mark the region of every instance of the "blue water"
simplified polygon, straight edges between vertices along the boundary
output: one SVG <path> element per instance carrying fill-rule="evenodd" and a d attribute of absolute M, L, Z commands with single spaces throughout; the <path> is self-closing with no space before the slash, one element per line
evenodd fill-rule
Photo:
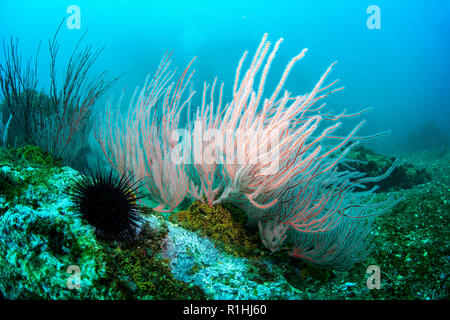
<path fill-rule="evenodd" d="M 96 105 L 96 110 L 102 110 L 110 97 L 117 99 L 124 88 L 129 97 L 136 85 L 141 85 L 147 73 L 154 72 L 160 59 L 167 51 L 172 52 L 173 63 L 181 69 L 196 55 L 194 84 L 199 102 L 203 81 L 212 82 L 215 76 L 225 83 L 225 94 L 230 95 L 237 64 L 243 52 L 248 49 L 251 57 L 266 31 L 273 44 L 280 36 L 285 39 L 272 66 L 267 91 L 274 85 L 287 62 L 305 47 L 309 48 L 307 55 L 294 69 L 285 88 L 298 94 L 308 92 L 330 64 L 339 61 L 329 79 L 338 79 L 346 89 L 328 99 L 328 105 L 337 112 L 343 109 L 358 110 L 370 106 L 375 109 L 365 116 L 368 121 L 363 134 L 388 129 L 392 129 L 392 135 L 378 140 L 374 147 L 393 150 L 405 135 L 426 120 L 434 120 L 444 134 L 450 133 L 450 0 L 385 1 L 378 0 L 326 1 L 268 1 L 264 0 L 244 1 L 80 1 L 1 1 L 0 3 L 0 38 L 7 40 L 12 36 L 18 39 L 24 57 L 32 56 L 41 41 L 39 75 L 42 87 L 48 83 L 48 40 L 54 33 L 61 20 L 70 16 L 66 11 L 70 5 L 77 5 L 81 12 L 81 30 L 70 30 L 64 25 L 59 35 L 61 46 L 59 60 L 60 71 L 80 36 L 88 30 L 83 43 L 106 48 L 92 70 L 98 72 L 107 70 L 113 75 L 125 74 L 120 80 Z M 366 11 L 371 4 L 380 7 L 380 29 L 368 29 L 366 22 L 370 15 Z"/>

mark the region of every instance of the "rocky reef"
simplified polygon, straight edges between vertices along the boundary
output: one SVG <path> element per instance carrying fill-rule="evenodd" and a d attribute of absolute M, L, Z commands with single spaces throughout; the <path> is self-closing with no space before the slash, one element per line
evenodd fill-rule
<path fill-rule="evenodd" d="M 180 209 L 167 218 L 144 206 L 143 222 L 137 239 L 129 242 L 105 241 L 98 238 L 91 227 L 73 212 L 70 199 L 65 192 L 79 172 L 63 166 L 40 148 L 34 146 L 2 149 L 0 159 L 0 291 L 5 299 L 435 299 L 448 298 L 450 265 L 449 258 L 449 185 L 437 179 L 448 174 L 448 166 L 435 166 L 442 169 L 420 186 L 414 172 L 420 176 L 424 167 L 406 167 L 397 174 L 406 182 L 402 184 L 394 179 L 377 193 L 379 200 L 404 197 L 401 204 L 376 220 L 375 249 L 367 261 L 358 264 L 348 272 L 323 269 L 286 256 L 285 252 L 270 253 L 262 247 L 257 230 L 246 227 L 246 213 L 228 204 L 211 207 L 206 204 L 186 200 Z M 353 155 L 369 175 L 382 170 L 393 160 L 362 150 L 356 150 Z M 367 275 L 366 270 L 369 265 L 379 265 L 382 271 L 382 285 L 380 290 L 371 290 L 366 287 Z M 79 289 L 70 285 L 76 283 L 71 266 L 79 270 Z M 151 200 L 143 199 L 143 206 Z"/>
<path fill-rule="evenodd" d="M 431 181 L 431 174 L 424 168 L 418 168 L 407 162 L 403 162 L 398 165 L 390 175 L 381 181 L 374 183 L 367 183 L 368 188 L 378 185 L 377 192 L 386 192 L 404 190 Z M 391 167 L 395 160 L 395 158 L 388 157 L 383 155 L 377 154 L 362 146 L 358 146 L 349 152 L 347 165 L 340 164 L 339 167 L 342 170 L 348 169 L 348 165 L 352 169 L 364 173 L 369 177 L 376 177 L 381 175 L 384 173 Z"/>
<path fill-rule="evenodd" d="M 148 209 L 143 211 L 151 213 L 146 215 L 138 238 L 131 243 L 105 242 L 96 237 L 93 229 L 72 212 L 70 199 L 65 192 L 79 172 L 67 167 L 61 167 L 46 153 L 37 147 L 27 146 L 19 149 L 7 149 L 1 155 L 0 238 L 0 291 L 6 299 L 214 299 L 267 299 L 278 297 L 287 299 L 298 298 L 296 290 L 281 276 L 274 277 L 272 283 L 261 283 L 261 277 L 253 274 L 257 271 L 247 259 L 233 256 L 216 248 L 213 241 L 175 225 Z M 80 272 L 80 289 L 68 287 L 68 283 L 72 278 L 69 266 L 75 266 Z M 271 266 L 266 262 L 266 269 Z"/>

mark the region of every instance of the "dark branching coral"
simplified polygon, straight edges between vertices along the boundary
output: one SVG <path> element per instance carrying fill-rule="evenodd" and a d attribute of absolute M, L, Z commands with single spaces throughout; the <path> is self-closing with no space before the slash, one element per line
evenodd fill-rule
<path fill-rule="evenodd" d="M 81 38 L 63 70 L 63 82 L 57 81 L 56 62 L 60 46 L 56 38 L 64 20 L 57 30 L 52 40 L 49 41 L 50 64 L 50 81 L 47 92 L 39 91 L 38 84 L 37 61 L 37 52 L 34 60 L 28 60 L 24 62 L 18 49 L 18 41 L 11 40 L 9 44 L 3 43 L 4 58 L 0 63 L 0 97 L 3 101 L 0 112 L 3 113 L 3 123 L 12 115 L 11 131 L 15 132 L 15 138 L 9 133 L 9 145 L 16 141 L 21 145 L 30 144 L 39 146 L 49 153 L 56 159 L 62 159 L 65 164 L 72 164 L 73 160 L 80 154 L 82 148 L 86 143 L 91 127 L 92 110 L 97 99 L 107 91 L 119 78 L 109 80 L 107 72 L 103 72 L 92 77 L 87 76 L 93 65 L 103 49 L 93 50 L 91 45 L 79 50 Z"/>
<path fill-rule="evenodd" d="M 71 197 L 74 205 L 73 208 L 85 221 L 95 228 L 96 234 L 101 238 L 108 240 L 128 241 L 135 238 L 141 222 L 140 210 L 137 204 L 139 197 L 137 188 L 137 184 L 133 182 L 131 175 L 127 173 L 114 177 L 112 171 L 108 174 L 104 174 L 97 170 L 91 177 L 87 176 L 81 176 L 75 180 L 71 190 L 67 192 Z"/>

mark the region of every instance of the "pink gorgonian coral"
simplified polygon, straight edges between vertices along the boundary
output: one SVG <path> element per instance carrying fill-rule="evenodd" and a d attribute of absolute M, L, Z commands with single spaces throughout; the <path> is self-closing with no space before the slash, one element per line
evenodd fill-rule
<path fill-rule="evenodd" d="M 96 136 L 110 164 L 120 172 L 130 167 L 137 178 L 142 178 L 151 196 L 159 204 L 154 210 L 171 212 L 188 195 L 212 206 L 224 202 L 232 203 L 246 210 L 249 223 L 258 226 L 263 244 L 273 252 L 287 246 L 290 256 L 305 259 L 315 264 L 338 269 L 348 269 L 356 262 L 360 261 L 371 251 L 371 228 L 374 218 L 391 208 L 396 202 L 373 203 L 373 189 L 355 193 L 355 187 L 362 188 L 365 183 L 379 181 L 391 173 L 396 163 L 381 177 L 367 177 L 352 170 L 346 171 L 338 170 L 338 164 L 346 162 L 346 155 L 359 140 L 377 136 L 361 137 L 356 134 L 365 121 L 362 121 L 345 136 L 340 136 L 335 133 L 344 118 L 359 116 L 369 109 L 352 114 L 342 113 L 335 115 L 326 111 L 322 99 L 343 88 L 333 88 L 336 82 L 324 83 L 334 64 L 330 66 L 309 93 L 298 95 L 284 89 L 287 78 L 297 61 L 304 57 L 307 50 L 303 50 L 288 62 L 273 92 L 268 94 L 264 91 L 271 65 L 283 39 L 276 42 L 272 50 L 265 34 L 248 68 L 244 69 L 247 51 L 238 63 L 231 100 L 223 103 L 223 82 L 216 94 L 217 78 L 210 86 L 204 83 L 201 105 L 191 114 L 191 102 L 194 91 L 184 94 L 192 75 L 188 75 L 189 65 L 176 83 L 171 81 L 174 74 L 169 68 L 170 62 L 165 57 L 152 79 L 148 78 L 136 101 L 132 98 L 126 119 L 122 120 L 119 113 L 108 110 L 105 125 Z M 186 108 L 187 124 L 181 126 L 180 115 Z"/>

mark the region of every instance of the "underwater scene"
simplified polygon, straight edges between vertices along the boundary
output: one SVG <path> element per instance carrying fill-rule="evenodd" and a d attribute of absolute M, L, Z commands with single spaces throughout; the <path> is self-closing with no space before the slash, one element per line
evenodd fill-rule
<path fill-rule="evenodd" d="M 450 1 L 401 0 L 307 1 L 232 0 L 102 1 L 1 0 L 0 6 L 0 300 L 182 300 L 180 315 L 213 315 L 220 311 L 190 304 L 202 300 L 448 300 L 450 296 L 450 40 Z M 258 304 L 227 314 L 264 315 L 271 306 Z"/>

